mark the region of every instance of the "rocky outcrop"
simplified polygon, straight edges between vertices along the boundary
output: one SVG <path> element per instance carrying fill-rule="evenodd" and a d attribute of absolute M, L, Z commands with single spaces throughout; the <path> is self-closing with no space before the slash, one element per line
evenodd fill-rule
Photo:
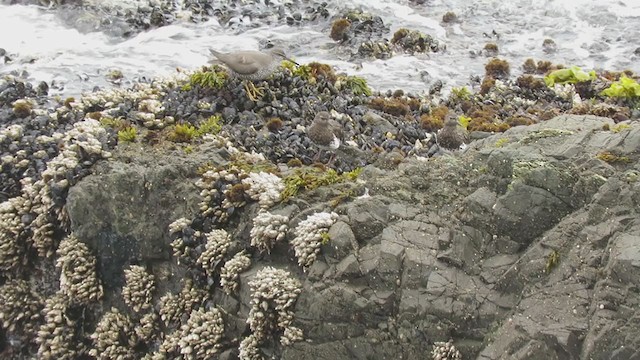
<path fill-rule="evenodd" d="M 226 359 L 252 353 L 251 341 L 259 341 L 262 353 L 282 359 L 425 359 L 437 343 L 451 340 L 464 359 L 631 359 L 640 351 L 640 330 L 637 324 L 638 282 L 640 278 L 640 166 L 638 160 L 640 129 L 636 124 L 617 132 L 602 129 L 613 120 L 589 116 L 562 116 L 539 124 L 513 129 L 472 143 L 466 151 L 427 159 L 407 158 L 391 171 L 368 165 L 354 185 L 338 184 L 302 193 L 267 210 L 290 219 L 284 241 L 274 233 L 266 252 L 252 247 L 251 227 L 261 205 L 251 201 L 236 209 L 222 226 L 233 239 L 219 266 L 244 249 L 251 257 L 251 267 L 237 277 L 238 291 L 224 291 L 190 259 L 189 251 L 202 252 L 204 244 L 189 248 L 190 231 L 206 231 L 207 225 L 197 216 L 199 205 L 196 168 L 204 162 L 224 166 L 229 160 L 224 150 L 202 144 L 190 155 L 167 152 L 114 154 L 112 159 L 100 163 L 95 171 L 70 189 L 66 205 L 73 233 L 96 255 L 105 295 L 101 309 L 117 307 L 126 312 L 118 293 L 130 264 L 142 264 L 154 275 L 157 284 L 154 302 L 157 309 L 170 300 L 157 301 L 169 292 L 193 295 L 199 300 L 177 308 L 177 323 L 190 324 L 200 304 L 216 304 L 215 321 L 224 321 L 224 334 L 214 333 L 220 346 L 207 345 L 212 353 L 220 351 Z M 337 214 L 324 236 L 316 260 L 299 267 L 290 244 L 300 223 L 323 210 Z M 269 281 L 291 293 L 283 298 L 262 289 L 270 266 L 282 270 Z M 172 237 L 179 232 L 185 241 L 180 262 L 171 255 Z M 180 218 L 194 219 L 190 225 L 175 225 L 178 232 L 170 235 L 169 224 Z M 340 204 L 330 199 L 349 190 L 358 193 Z M 270 305 L 279 301 L 292 307 L 271 313 Z M 254 322 L 265 314 L 279 325 Z M 163 332 L 180 331 L 178 325 L 168 325 Z M 146 343 L 152 349 L 164 335 Z M 298 329 L 306 341 L 298 341 Z"/>

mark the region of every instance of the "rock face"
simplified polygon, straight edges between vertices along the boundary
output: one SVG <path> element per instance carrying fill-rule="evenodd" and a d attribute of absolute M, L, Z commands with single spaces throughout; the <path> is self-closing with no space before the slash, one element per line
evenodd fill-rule
<path fill-rule="evenodd" d="M 640 127 L 633 126 L 618 133 L 602 130 L 613 120 L 588 116 L 562 116 L 537 125 L 521 127 L 472 143 L 466 152 L 424 160 L 407 159 L 395 170 L 382 170 L 369 165 L 360 177 L 371 196 L 353 199 L 332 209 L 340 218 L 328 229 L 329 241 L 321 247 L 317 260 L 305 271 L 297 266 L 286 243 L 278 243 L 269 254 L 253 253 L 251 269 L 240 275 L 240 291 L 228 296 L 215 286 L 209 295 L 226 312 L 225 339 L 243 338 L 249 329 L 245 322 L 252 301 L 248 283 L 264 265 L 287 269 L 303 286 L 295 304 L 293 325 L 301 329 L 305 340 L 283 347 L 269 340 L 261 350 L 280 359 L 425 359 L 436 342 L 452 340 L 464 359 L 632 359 L 640 354 L 640 326 L 637 322 L 640 278 L 640 170 Z M 180 288 L 181 278 L 167 274 L 190 274 L 170 259 L 168 224 L 181 217 L 194 218 L 200 200 L 195 185 L 194 166 L 204 160 L 225 163 L 217 153 L 201 149 L 181 159 L 171 154 L 153 154 L 110 160 L 70 189 L 67 206 L 73 232 L 96 253 L 106 293 L 123 285 L 123 272 L 128 264 L 146 264 L 159 281 L 158 291 Z M 223 227 L 232 235 L 234 249 L 248 248 L 249 232 L 259 204 L 252 202 Z M 269 211 L 291 215 L 331 207 L 311 191 L 288 204 L 278 204 Z M 609 164 L 596 156 L 606 150 L 630 161 Z M 237 345 L 222 345 L 223 356 L 235 358 Z M 107 296 L 103 308 L 108 309 L 120 300 Z"/>

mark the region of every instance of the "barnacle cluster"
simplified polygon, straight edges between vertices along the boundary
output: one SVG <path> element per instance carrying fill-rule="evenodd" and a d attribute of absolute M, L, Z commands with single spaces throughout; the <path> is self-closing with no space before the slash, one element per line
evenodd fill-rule
<path fill-rule="evenodd" d="M 179 359 L 211 359 L 220 349 L 220 342 L 224 333 L 224 323 L 221 312 L 215 308 L 208 309 L 201 308 L 191 312 L 188 321 L 177 330 L 167 336 L 159 347 L 159 358 L 165 358 L 169 355 L 174 355 L 170 358 Z"/>
<path fill-rule="evenodd" d="M 320 250 L 320 247 L 325 240 L 324 234 L 327 234 L 329 228 L 334 224 L 338 217 L 337 213 L 320 212 L 309 216 L 298 224 L 294 231 L 295 238 L 291 242 L 295 252 L 295 255 L 298 260 L 298 264 L 306 268 L 313 264 Z"/>
<path fill-rule="evenodd" d="M 225 263 L 221 269 L 220 276 L 220 285 L 226 294 L 231 295 L 237 290 L 239 284 L 238 283 L 239 274 L 248 269 L 251 264 L 251 260 L 244 250 L 232 256 L 232 258 Z"/>
<path fill-rule="evenodd" d="M 176 259 L 178 263 L 189 258 L 191 247 L 187 246 L 189 244 L 193 244 L 200 233 L 191 228 L 191 220 L 184 218 L 180 218 L 168 225 L 169 233 L 174 239 L 170 244 L 173 250 L 173 255 Z"/>
<path fill-rule="evenodd" d="M 21 220 L 22 216 L 28 213 L 30 206 L 30 202 L 26 196 L 21 195 L 0 203 L 0 270 L 4 271 L 17 270 L 24 261 L 23 256 L 26 250 L 25 247 L 27 240 L 24 235 L 24 225 Z"/>
<path fill-rule="evenodd" d="M 90 336 L 94 346 L 89 352 L 90 355 L 98 359 L 136 359 L 134 347 L 138 341 L 133 330 L 133 324 L 130 318 L 125 314 L 120 313 L 118 309 L 114 308 L 104 314 L 98 323 L 95 330 Z"/>
<path fill-rule="evenodd" d="M 22 189 L 32 203 L 30 211 L 36 216 L 30 226 L 33 230 L 32 241 L 40 256 L 50 256 L 53 252 L 53 243 L 52 236 L 53 230 L 52 213 L 56 215 L 58 221 L 64 224 L 66 223 L 66 215 L 62 208 L 54 202 L 51 196 L 51 188 L 55 187 L 58 193 L 70 187 L 69 176 L 82 162 L 94 162 L 102 158 L 108 158 L 112 155 L 105 150 L 107 139 L 107 133 L 97 120 L 86 118 L 85 120 L 75 123 L 72 128 L 61 136 L 62 144 L 60 153 L 48 162 L 41 179 Z"/>
<path fill-rule="evenodd" d="M 160 307 L 160 318 L 166 326 L 179 322 L 180 318 L 182 314 L 189 313 L 208 298 L 208 291 L 195 287 L 190 279 L 186 279 L 180 294 L 175 294 L 169 293 L 161 297 L 159 301 Z"/>
<path fill-rule="evenodd" d="M 151 129 L 162 129 L 176 121 L 172 116 L 161 116 L 165 109 L 161 102 L 155 99 L 143 99 L 138 104 L 138 112 L 134 113 L 136 118 L 143 123 L 144 127 Z"/>
<path fill-rule="evenodd" d="M 86 245 L 80 241 L 72 234 L 62 240 L 57 251 L 57 256 L 56 267 L 61 270 L 60 279 L 60 291 L 68 297 L 72 304 L 87 304 L 99 300 L 102 296 L 103 290 L 96 273 L 96 259 L 89 251 Z"/>
<path fill-rule="evenodd" d="M 200 210 L 203 217 L 213 217 L 216 223 L 226 223 L 231 215 L 236 209 L 244 206 L 249 198 L 245 191 L 248 187 L 241 182 L 246 176 L 245 171 L 233 168 L 228 169 L 210 170 L 203 173 L 201 178 L 195 184 L 202 189 L 200 193 L 204 200 L 200 203 Z"/>
<path fill-rule="evenodd" d="M 33 291 L 29 283 L 24 280 L 11 280 L 0 287 L 0 324 L 3 328 L 12 333 L 17 332 L 21 332 L 30 337 L 36 334 L 36 325 L 41 318 L 40 313 L 43 301 L 41 296 Z"/>
<path fill-rule="evenodd" d="M 206 237 L 205 249 L 199 257 L 197 262 L 210 277 L 213 274 L 217 265 L 226 253 L 231 243 L 231 239 L 228 233 L 223 229 L 215 229 L 205 235 Z"/>
<path fill-rule="evenodd" d="M 153 311 L 147 313 L 140 318 L 137 325 L 134 329 L 136 335 L 139 340 L 143 342 L 150 342 L 155 337 L 158 326 L 158 315 Z"/>
<path fill-rule="evenodd" d="M 154 276 L 146 271 L 144 267 L 137 265 L 131 265 L 128 269 L 124 270 L 125 280 L 125 284 L 122 290 L 122 295 L 125 303 L 136 313 L 147 310 L 152 307 L 152 293 L 155 287 L 154 280 Z"/>
<path fill-rule="evenodd" d="M 289 272 L 271 267 L 266 267 L 257 272 L 253 280 L 249 282 L 252 296 L 251 301 L 251 309 L 247 321 L 252 332 L 249 336 L 242 340 L 239 348 L 240 352 L 240 359 L 245 360 L 261 359 L 259 345 L 275 332 L 281 332 L 280 342 L 284 345 L 301 340 L 303 335 L 301 330 L 292 326 L 294 314 L 291 310 L 301 291 L 301 283 L 296 279 L 291 277 Z"/>
<path fill-rule="evenodd" d="M 431 354 L 433 360 L 461 360 L 463 355 L 454 347 L 452 339 L 447 342 L 435 342 Z"/>
<path fill-rule="evenodd" d="M 266 251 L 270 252 L 276 242 L 281 241 L 286 235 L 288 228 L 288 219 L 286 216 L 273 214 L 264 210 L 259 212 L 253 220 L 253 226 L 250 233 L 251 241 L 251 245 L 257 248 L 262 252 Z"/>
<path fill-rule="evenodd" d="M 169 224 L 169 230 L 170 234 L 175 234 L 173 233 L 181 232 L 190 226 L 192 222 L 191 220 L 184 218 L 180 218 Z"/>
<path fill-rule="evenodd" d="M 65 294 L 58 292 L 53 296 L 45 300 L 45 305 L 42 312 L 44 316 L 44 322 L 39 329 L 35 341 L 38 345 L 38 358 L 45 359 L 53 359 L 72 360 L 77 358 L 82 351 L 76 347 L 75 332 L 76 321 L 71 319 L 67 316 L 69 300 Z"/>
<path fill-rule="evenodd" d="M 246 192 L 252 199 L 257 200 L 261 208 L 266 209 L 272 206 L 276 203 L 280 201 L 282 192 L 284 189 L 284 183 L 282 179 L 276 175 L 265 172 L 261 172 L 257 173 L 250 173 L 246 178 L 242 180 L 243 184 L 250 185 Z"/>

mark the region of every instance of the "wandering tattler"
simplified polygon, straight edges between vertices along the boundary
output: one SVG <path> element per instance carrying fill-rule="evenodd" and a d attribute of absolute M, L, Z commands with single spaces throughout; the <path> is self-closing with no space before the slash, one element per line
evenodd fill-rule
<path fill-rule="evenodd" d="M 469 137 L 467 131 L 461 126 L 456 115 L 448 114 L 445 119 L 443 128 L 438 131 L 436 139 L 438 144 L 442 147 L 451 150 L 455 150 L 459 149 L 461 145 L 469 142 Z"/>
<path fill-rule="evenodd" d="M 316 114 L 312 124 L 307 131 L 307 134 L 311 141 L 317 145 L 320 149 L 334 151 L 339 148 L 343 139 L 343 135 L 342 126 L 336 121 L 332 119 L 330 114 L 324 110 Z M 336 153 L 333 153 L 329 163 L 334 159 Z M 321 152 L 319 152 L 314 160 L 318 158 Z"/>
<path fill-rule="evenodd" d="M 283 50 L 279 48 L 273 48 L 268 52 L 252 51 L 250 50 L 227 53 L 222 53 L 211 49 L 210 52 L 223 63 L 238 77 L 245 80 L 244 86 L 248 97 L 253 101 L 256 101 L 258 95 L 263 95 L 263 91 L 259 90 L 252 81 L 267 79 L 280 64 L 282 60 L 287 60 L 299 65 L 287 57 Z"/>

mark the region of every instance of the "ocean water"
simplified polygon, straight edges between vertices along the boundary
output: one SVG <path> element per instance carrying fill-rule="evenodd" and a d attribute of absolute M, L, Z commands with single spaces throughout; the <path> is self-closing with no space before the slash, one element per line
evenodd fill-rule
<path fill-rule="evenodd" d="M 262 41 L 273 40 L 285 43 L 290 55 L 300 62 L 318 61 L 331 64 L 339 71 L 364 77 L 375 90 L 400 89 L 418 93 L 426 92 L 437 80 L 443 81 L 445 88 L 470 84 L 470 77 L 484 75 L 484 64 L 490 59 L 479 53 L 487 42 L 496 42 L 500 50 L 499 57 L 510 61 L 513 76 L 517 76 L 525 59 L 544 60 L 591 69 L 623 70 L 630 69 L 640 73 L 640 56 L 634 53 L 640 46 L 640 0 L 521 0 L 506 1 L 488 0 L 432 0 L 420 5 L 404 0 L 387 1 L 361 0 L 350 1 L 348 7 L 342 2 L 329 0 L 329 9 L 359 8 L 380 16 L 390 28 L 389 39 L 400 26 L 418 30 L 430 35 L 446 45 L 446 51 L 414 55 L 398 54 L 389 59 L 351 62 L 335 51 L 336 43 L 329 38 L 330 20 L 302 26 L 282 26 L 249 28 L 252 18 L 235 19 L 238 26 L 224 27 L 214 20 L 198 24 L 183 22 L 141 33 L 127 39 L 97 31 L 81 32 L 70 26 L 53 10 L 36 6 L 0 5 L 0 46 L 13 61 L 6 63 L 0 59 L 0 74 L 17 73 L 32 81 L 47 81 L 52 87 L 50 93 L 65 96 L 77 96 L 98 86 L 105 88 L 116 85 L 107 82 L 106 74 L 117 69 L 124 74 L 122 87 L 137 79 L 171 75 L 178 68 L 192 70 L 210 62 L 209 48 L 226 51 L 257 48 Z M 454 11 L 462 22 L 453 24 L 443 24 L 440 19 L 448 11 Z M 548 54 L 543 51 L 542 42 L 549 37 L 558 45 L 555 53 Z M 131 1 L 119 0 L 130 5 Z"/>

